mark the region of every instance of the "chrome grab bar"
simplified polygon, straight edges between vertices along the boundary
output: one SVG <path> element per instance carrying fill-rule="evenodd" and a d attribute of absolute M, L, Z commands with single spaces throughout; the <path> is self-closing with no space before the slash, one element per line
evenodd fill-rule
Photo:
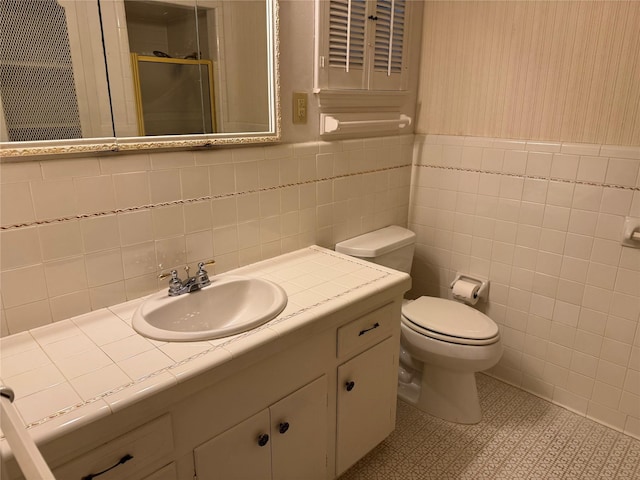
<path fill-rule="evenodd" d="M 12 389 L 0 384 L 0 420 L 5 437 L 18 464 L 24 475 L 26 480 L 56 480 L 35 443 L 26 429 L 18 413 L 13 404 L 14 397 L 14 393 Z"/>

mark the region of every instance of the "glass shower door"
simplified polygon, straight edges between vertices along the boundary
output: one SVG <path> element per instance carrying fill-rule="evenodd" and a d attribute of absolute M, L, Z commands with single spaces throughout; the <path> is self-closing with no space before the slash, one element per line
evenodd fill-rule
<path fill-rule="evenodd" d="M 139 135 L 177 135 L 215 133 L 215 111 L 213 89 L 213 66 L 211 60 L 197 60 L 143 56 L 132 53 L 138 119 Z"/>

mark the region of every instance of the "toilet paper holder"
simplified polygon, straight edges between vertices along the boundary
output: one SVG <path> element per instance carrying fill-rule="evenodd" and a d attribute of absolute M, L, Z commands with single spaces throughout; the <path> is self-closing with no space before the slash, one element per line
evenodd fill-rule
<path fill-rule="evenodd" d="M 461 274 L 457 274 L 453 281 L 452 281 L 450 285 L 451 291 L 457 281 L 462 280 L 469 282 L 475 283 L 479 286 L 478 290 L 474 293 L 474 299 L 480 299 L 487 302 L 488 296 L 489 284 L 489 280 L 478 277 L 472 277 L 467 275 Z"/>

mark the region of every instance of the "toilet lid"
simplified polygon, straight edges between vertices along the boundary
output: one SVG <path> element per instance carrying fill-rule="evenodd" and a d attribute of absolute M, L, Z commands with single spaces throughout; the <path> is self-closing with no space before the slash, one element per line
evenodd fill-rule
<path fill-rule="evenodd" d="M 473 340 L 486 340 L 497 336 L 499 331 L 496 323 L 484 314 L 466 305 L 450 300 L 440 298 L 423 296 L 402 307 L 402 314 L 413 323 L 422 328 L 442 335 Z"/>

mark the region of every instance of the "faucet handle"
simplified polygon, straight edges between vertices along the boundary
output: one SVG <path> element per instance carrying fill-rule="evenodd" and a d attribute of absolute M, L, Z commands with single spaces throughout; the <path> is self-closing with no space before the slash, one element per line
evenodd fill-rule
<path fill-rule="evenodd" d="M 177 270 L 172 270 L 168 273 L 163 273 L 158 276 L 159 279 L 164 279 L 170 276 L 171 278 L 169 282 L 169 295 L 174 296 L 180 294 L 182 287 L 183 289 L 183 284 L 182 280 L 178 276 Z"/>
<path fill-rule="evenodd" d="M 206 286 L 210 284 L 210 280 L 207 272 L 204 268 L 205 265 L 211 265 L 216 262 L 213 260 L 207 260 L 209 261 L 199 262 L 198 265 L 198 271 L 196 277 L 198 284 L 202 287 Z"/>
<path fill-rule="evenodd" d="M 215 260 L 211 259 L 206 261 L 200 262 L 199 261 L 198 266 L 199 272 L 205 271 L 204 270 L 204 266 L 212 265 L 216 263 Z"/>
<path fill-rule="evenodd" d="M 162 280 L 169 277 L 172 277 L 172 281 L 175 280 L 179 280 L 178 275 L 176 270 L 171 270 L 170 272 L 166 272 L 162 273 L 158 276 L 158 279 Z"/>

